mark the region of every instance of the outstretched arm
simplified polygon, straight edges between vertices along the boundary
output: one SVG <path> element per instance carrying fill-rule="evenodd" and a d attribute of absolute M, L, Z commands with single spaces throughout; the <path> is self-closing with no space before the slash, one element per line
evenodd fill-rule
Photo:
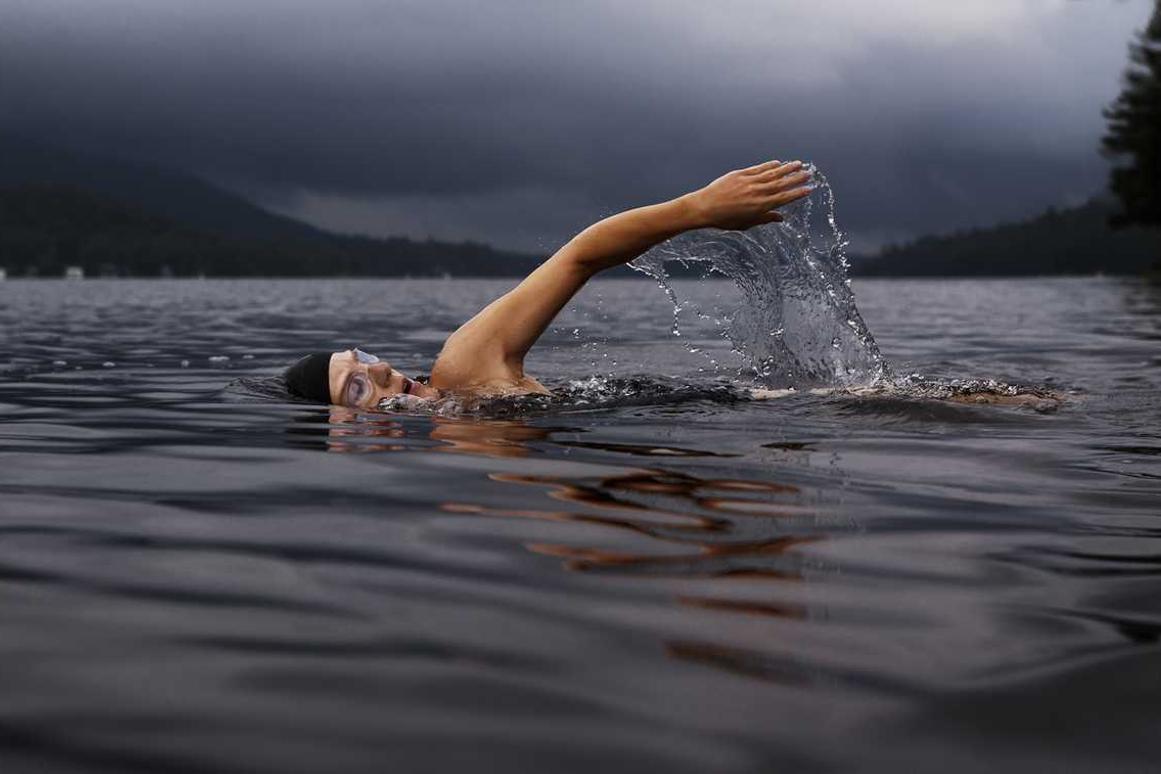
<path fill-rule="evenodd" d="M 512 290 L 489 305 L 449 337 L 433 372 L 433 379 L 451 383 L 483 382 L 513 374 L 522 377 L 524 356 L 563 307 L 588 280 L 598 272 L 631 261 L 656 244 L 688 230 L 710 227 L 738 230 L 782 220 L 776 209 L 810 194 L 809 173 L 802 170 L 802 163 L 772 161 L 727 173 L 705 187 L 670 201 L 631 210 L 604 219 L 578 234 Z"/>

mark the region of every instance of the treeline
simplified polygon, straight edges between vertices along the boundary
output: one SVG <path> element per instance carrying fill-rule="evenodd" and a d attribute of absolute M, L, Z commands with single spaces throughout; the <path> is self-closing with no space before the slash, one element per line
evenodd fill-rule
<path fill-rule="evenodd" d="M 483 244 L 348 237 L 321 233 L 263 238 L 238 237 L 191 227 L 100 194 L 60 185 L 26 185 L 0 190 L 0 266 L 11 276 L 61 276 L 68 266 L 81 267 L 88 276 L 436 276 L 498 276 L 528 273 L 539 261 L 537 257 L 500 251 Z"/>
<path fill-rule="evenodd" d="M 1111 219 L 1115 227 L 1133 226 L 1161 230 L 1161 0 L 1155 0 L 1154 9 L 1147 27 L 1137 35 L 1130 47 L 1129 65 L 1124 74 L 1122 91 L 1114 102 L 1104 113 L 1107 123 L 1107 132 L 1102 141 L 1103 153 L 1115 163 L 1110 173 L 1110 189 L 1122 207 Z M 1153 275 L 1161 277 L 1161 250 L 1152 265 Z"/>
<path fill-rule="evenodd" d="M 866 276 L 1016 276 L 1106 274 L 1138 274 L 1145 271 L 1161 257 L 1161 232 L 1139 228 L 1110 228 L 1111 205 L 1094 201 L 1081 207 L 1061 210 L 1051 209 L 1033 220 L 939 237 L 926 237 L 906 245 L 888 247 L 877 257 L 852 261 L 854 274 Z"/>

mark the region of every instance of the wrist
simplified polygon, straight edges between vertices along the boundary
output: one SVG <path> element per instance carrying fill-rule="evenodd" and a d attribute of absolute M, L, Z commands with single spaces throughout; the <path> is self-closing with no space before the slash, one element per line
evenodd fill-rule
<path fill-rule="evenodd" d="M 674 200 L 673 203 L 677 209 L 677 220 L 683 231 L 708 227 L 711 223 L 701 195 L 701 190 L 688 193 Z"/>

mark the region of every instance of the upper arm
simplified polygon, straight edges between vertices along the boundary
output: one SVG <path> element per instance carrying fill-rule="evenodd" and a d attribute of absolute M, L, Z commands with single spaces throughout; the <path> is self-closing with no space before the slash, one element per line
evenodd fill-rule
<path fill-rule="evenodd" d="M 454 381 L 480 381 L 503 376 L 502 372 L 521 371 L 524 356 L 563 307 L 585 283 L 592 274 L 567 245 L 531 273 L 513 289 L 491 303 L 453 333 L 446 342 L 437 363 L 445 372 L 454 371 L 458 376 Z"/>

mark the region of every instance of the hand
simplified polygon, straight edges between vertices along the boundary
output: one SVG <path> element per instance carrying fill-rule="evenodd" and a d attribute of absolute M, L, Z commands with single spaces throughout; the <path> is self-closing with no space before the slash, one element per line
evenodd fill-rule
<path fill-rule="evenodd" d="M 729 172 L 703 188 L 686 196 L 697 227 L 713 227 L 732 230 L 744 230 L 761 224 L 782 221 L 784 217 L 774 210 L 810 195 L 813 187 L 805 185 L 810 179 L 810 174 L 799 161 L 783 163 L 775 160 L 747 168 Z"/>

